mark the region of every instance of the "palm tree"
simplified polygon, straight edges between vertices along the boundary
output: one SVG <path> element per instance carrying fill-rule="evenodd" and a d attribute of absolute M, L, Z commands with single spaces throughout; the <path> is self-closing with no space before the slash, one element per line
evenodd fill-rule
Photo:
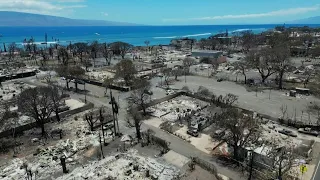
<path fill-rule="evenodd" d="M 144 43 L 146 44 L 147 48 L 147 53 L 149 51 L 149 47 L 150 41 L 146 40 Z"/>

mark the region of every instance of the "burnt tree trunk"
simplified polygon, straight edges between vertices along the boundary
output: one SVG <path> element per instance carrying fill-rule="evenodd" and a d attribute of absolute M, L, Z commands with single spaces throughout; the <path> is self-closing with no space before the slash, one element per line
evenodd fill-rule
<path fill-rule="evenodd" d="M 61 118 L 60 120 L 59 112 L 59 109 L 57 107 L 55 111 L 57 121 L 60 122 Z"/>
<path fill-rule="evenodd" d="M 40 124 L 41 130 L 41 134 L 43 138 L 46 134 L 45 129 L 44 122 L 41 122 Z"/>
<path fill-rule="evenodd" d="M 282 69 L 279 73 L 279 89 L 281 90 L 283 87 L 283 80 L 284 72 Z"/>
<path fill-rule="evenodd" d="M 135 123 L 136 135 L 139 141 L 140 139 L 141 141 L 141 135 L 140 128 L 140 124 L 139 120 L 135 120 Z"/>
<path fill-rule="evenodd" d="M 66 85 L 68 91 L 69 89 L 69 82 L 67 78 L 66 80 Z"/>

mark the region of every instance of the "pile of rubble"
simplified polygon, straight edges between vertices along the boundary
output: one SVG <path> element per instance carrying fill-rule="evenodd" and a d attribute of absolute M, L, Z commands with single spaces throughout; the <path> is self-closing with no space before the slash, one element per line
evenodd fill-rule
<path fill-rule="evenodd" d="M 28 176 L 27 173 L 29 170 L 33 176 L 37 176 L 37 179 L 47 179 L 57 172 L 63 171 L 60 163 L 60 157 L 66 157 L 66 162 L 68 166 L 76 165 L 81 159 L 81 157 L 77 155 L 77 153 L 88 148 L 89 146 L 99 144 L 98 139 L 95 135 L 91 135 L 84 138 L 80 138 L 72 141 L 68 139 L 59 141 L 55 146 L 43 147 L 39 147 L 36 151 L 33 158 L 23 158 L 19 159 L 19 158 L 12 160 L 11 164 L 5 166 L 8 166 L 2 170 L 1 175 L 4 180 L 20 179 L 24 179 Z"/>
<path fill-rule="evenodd" d="M 61 180 L 86 179 L 94 179 L 98 180 L 107 179 L 132 180 L 130 179 L 139 180 L 151 179 L 166 180 L 171 180 L 177 178 L 179 175 L 179 170 L 174 166 L 163 163 L 151 158 L 143 157 L 138 155 L 136 150 L 131 150 L 126 153 L 118 154 L 114 156 L 110 156 L 100 161 L 97 161 L 82 167 L 78 167 L 68 174 L 67 174 L 56 179 Z"/>
<path fill-rule="evenodd" d="M 181 116 L 185 113 L 193 111 L 197 111 L 201 109 L 208 104 L 204 102 L 196 99 L 185 96 L 180 96 L 178 97 L 168 101 L 163 102 L 147 109 L 152 112 L 153 112 L 152 115 L 156 117 L 162 117 L 167 120 L 170 121 L 176 121 L 179 115 Z"/>
<path fill-rule="evenodd" d="M 114 73 L 112 73 L 108 71 L 100 71 L 98 72 L 87 72 L 86 74 L 89 78 L 90 79 L 97 80 L 102 82 L 106 79 L 110 79 L 114 77 Z"/>
<path fill-rule="evenodd" d="M 26 84 L 22 82 L 14 82 L 16 83 L 12 83 L 4 85 L 0 88 L 0 100 L 6 100 L 4 101 L 10 100 L 15 97 L 16 97 L 25 89 L 29 88 L 34 87 Z"/>
<path fill-rule="evenodd" d="M 44 147 L 40 145 L 37 149 L 33 155 L 30 155 L 23 158 L 18 158 L 14 159 L 3 167 L 0 167 L 0 179 L 9 180 L 17 180 L 24 179 L 28 176 L 27 172 L 37 179 L 50 179 L 50 177 L 58 172 L 62 172 L 62 167 L 60 163 L 60 157 L 65 157 L 66 161 L 67 167 L 75 167 L 80 164 L 83 159 L 82 153 L 92 146 L 99 146 L 99 139 L 98 132 L 90 132 L 85 121 L 79 118 L 76 122 L 75 120 L 64 121 L 61 125 L 61 123 L 52 124 L 52 129 L 62 128 L 63 131 L 69 134 L 70 139 L 62 140 L 58 141 L 58 143 L 53 146 Z M 33 129 L 24 133 L 28 136 L 34 134 L 35 132 Z M 35 138 L 31 140 L 36 143 Z"/>
<path fill-rule="evenodd" d="M 0 132 L 2 132 L 10 129 L 16 127 L 24 125 L 29 123 L 34 122 L 34 119 L 28 116 L 20 116 L 17 118 L 11 118 L 6 120 L 0 128 Z"/>

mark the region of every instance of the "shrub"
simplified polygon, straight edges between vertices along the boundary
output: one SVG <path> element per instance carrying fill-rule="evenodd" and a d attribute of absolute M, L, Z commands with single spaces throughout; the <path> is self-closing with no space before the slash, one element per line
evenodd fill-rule
<path fill-rule="evenodd" d="M 197 94 L 201 96 L 211 96 L 212 94 L 206 87 L 202 86 L 201 85 L 198 89 Z"/>
<path fill-rule="evenodd" d="M 184 86 L 183 85 L 182 90 L 189 92 L 190 90 L 188 86 Z"/>

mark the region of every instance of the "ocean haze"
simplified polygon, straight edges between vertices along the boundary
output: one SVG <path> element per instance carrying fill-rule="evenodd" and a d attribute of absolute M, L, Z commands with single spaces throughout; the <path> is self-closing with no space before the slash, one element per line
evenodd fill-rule
<path fill-rule="evenodd" d="M 45 27 L 51 26 L 49 27 L 56 26 L 136 26 L 137 24 L 122 22 L 107 21 L 101 20 L 91 20 L 73 19 L 61 17 L 45 15 L 26 13 L 7 11 L 0 11 L 0 26 L 6 26 L 10 27 L 19 26 L 43 26 L 41 27 L 47 26 Z"/>

